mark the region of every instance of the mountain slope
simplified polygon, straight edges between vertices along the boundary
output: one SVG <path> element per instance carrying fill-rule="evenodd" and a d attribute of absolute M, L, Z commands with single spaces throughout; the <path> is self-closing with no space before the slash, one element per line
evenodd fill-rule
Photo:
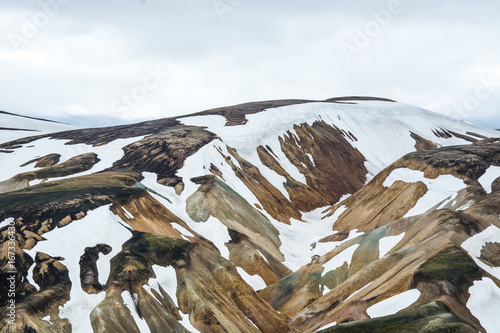
<path fill-rule="evenodd" d="M 3 111 L 0 111 L 0 141 L 4 142 L 15 139 L 38 134 L 43 133 L 58 132 L 73 129 L 76 127 L 44 119 L 25 116 L 15 114 Z"/>
<path fill-rule="evenodd" d="M 348 97 L 319 102 L 298 100 L 259 102 L 205 111 L 193 115 L 101 129 L 81 129 L 5 139 L 0 152 L 0 228 L 2 236 L 2 279 L 9 275 L 9 247 L 15 252 L 16 325 L 12 326 L 5 320 L 1 330 L 32 328 L 39 332 L 124 332 L 170 331 L 251 332 L 312 332 L 334 322 L 352 322 L 331 327 L 331 331 L 368 327 L 384 330 L 396 324 L 411 329 L 426 327 L 424 318 L 432 318 L 442 328 L 489 331 L 495 323 L 483 315 L 482 308 L 498 309 L 498 287 L 499 202 L 500 148 L 497 131 L 485 129 L 387 99 Z M 8 314 L 8 284 L 0 291 L 4 314 Z M 370 319 L 382 315 L 389 315 L 380 320 Z M 399 294 L 408 301 L 396 301 Z"/>

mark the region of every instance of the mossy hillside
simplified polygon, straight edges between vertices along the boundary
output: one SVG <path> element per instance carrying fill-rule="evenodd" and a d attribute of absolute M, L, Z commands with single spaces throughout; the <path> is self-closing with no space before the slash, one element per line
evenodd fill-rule
<path fill-rule="evenodd" d="M 154 276 L 152 265 L 169 266 L 167 265 L 180 266 L 185 266 L 189 264 L 188 256 L 188 252 L 194 244 L 185 240 L 166 237 L 137 231 L 133 231 L 133 237 L 124 243 L 122 251 L 111 260 L 111 273 L 107 284 L 121 284 L 124 289 L 131 290 L 133 285 L 146 283 L 148 279 Z"/>
<path fill-rule="evenodd" d="M 434 257 L 422 264 L 417 272 L 414 276 L 414 282 L 417 283 L 421 281 L 425 282 L 446 281 L 450 282 L 453 287 L 458 291 L 462 291 L 467 290 L 474 280 L 481 278 L 481 270 L 471 258 L 461 249 L 453 246 L 443 250 Z"/>
<path fill-rule="evenodd" d="M 325 333 L 408 333 L 447 333 L 460 332 L 462 333 L 477 332 L 472 326 L 450 313 L 450 309 L 442 302 L 436 301 L 418 307 L 413 309 L 402 311 L 396 314 L 378 318 L 362 320 L 339 324 L 332 327 L 318 332 Z"/>
<path fill-rule="evenodd" d="M 446 171 L 446 173 L 451 173 L 461 178 L 465 178 L 467 183 L 471 180 L 476 180 L 485 173 L 486 169 L 491 165 L 500 165 L 500 143 L 491 143 L 487 144 L 478 144 L 442 147 L 436 150 L 419 151 L 410 153 L 401 158 L 396 164 L 406 163 L 412 161 L 422 166 L 428 166 L 436 170 Z"/>
<path fill-rule="evenodd" d="M 133 237 L 124 244 L 124 248 L 128 248 L 130 252 L 143 257 L 155 264 L 164 266 L 171 265 L 173 262 L 181 260 L 188 260 L 187 252 L 193 244 L 186 240 L 162 236 L 140 232 L 134 232 Z"/>

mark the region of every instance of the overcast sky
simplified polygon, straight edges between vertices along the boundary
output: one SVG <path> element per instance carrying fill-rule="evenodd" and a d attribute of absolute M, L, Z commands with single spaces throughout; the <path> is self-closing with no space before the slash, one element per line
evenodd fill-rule
<path fill-rule="evenodd" d="M 271 99 L 325 99 L 336 96 L 363 95 L 385 97 L 464 119 L 484 126 L 500 128 L 500 6 L 497 1 L 373 0 L 360 1 L 304 0 L 112 0 L 105 1 L 57 0 L 23 1 L 0 0 L 0 32 L 0 110 L 55 119 L 87 126 L 98 126 L 185 114 L 220 106 Z"/>

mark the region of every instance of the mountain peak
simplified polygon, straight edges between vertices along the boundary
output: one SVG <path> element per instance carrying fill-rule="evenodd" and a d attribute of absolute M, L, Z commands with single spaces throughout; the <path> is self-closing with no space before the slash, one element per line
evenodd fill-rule
<path fill-rule="evenodd" d="M 443 329 L 489 332 L 496 330 L 495 317 L 500 293 L 497 255 L 500 241 L 500 143 L 498 132 L 388 99 L 353 96 L 320 101 L 292 100 L 255 102 L 203 111 L 195 114 L 104 128 L 79 129 L 2 112 L 0 116 L 21 130 L 1 129 L 0 158 L 0 231 L 3 248 L 12 247 L 15 256 L 2 256 L 1 279 L 13 276 L 15 295 L 9 293 L 10 284 L 0 284 L 0 302 L 6 314 L 13 298 L 17 311 L 12 325 L 7 317 L 0 322 L 0 331 L 32 329 L 38 332 L 149 332 L 289 332 L 394 330 L 394 323 L 409 331 L 429 330 L 429 321 Z M 8 268 L 15 257 L 15 272 Z"/>

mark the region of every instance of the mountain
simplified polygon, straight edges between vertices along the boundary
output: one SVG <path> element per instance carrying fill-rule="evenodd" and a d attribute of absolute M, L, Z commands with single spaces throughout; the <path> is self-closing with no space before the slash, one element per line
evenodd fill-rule
<path fill-rule="evenodd" d="M 38 133 L 9 131 L 0 145 L 0 191 L 1 277 L 0 292 L 1 332 L 416 332 L 495 332 L 499 323 L 496 315 L 500 310 L 500 143 L 498 131 L 479 127 L 389 99 L 365 97 L 343 97 L 323 101 L 285 100 L 250 103 L 204 111 L 191 115 L 105 128 L 54 128 L 52 123 L 36 119 Z M 0 114 L 0 120 L 21 118 L 11 114 Z M 29 118 L 24 128 L 36 129 Z"/>
<path fill-rule="evenodd" d="M 76 128 L 75 126 L 68 125 L 48 120 L 26 116 L 19 115 L 3 111 L 0 111 L 0 141 L 3 142 L 36 134 L 56 132 L 68 130 Z"/>

